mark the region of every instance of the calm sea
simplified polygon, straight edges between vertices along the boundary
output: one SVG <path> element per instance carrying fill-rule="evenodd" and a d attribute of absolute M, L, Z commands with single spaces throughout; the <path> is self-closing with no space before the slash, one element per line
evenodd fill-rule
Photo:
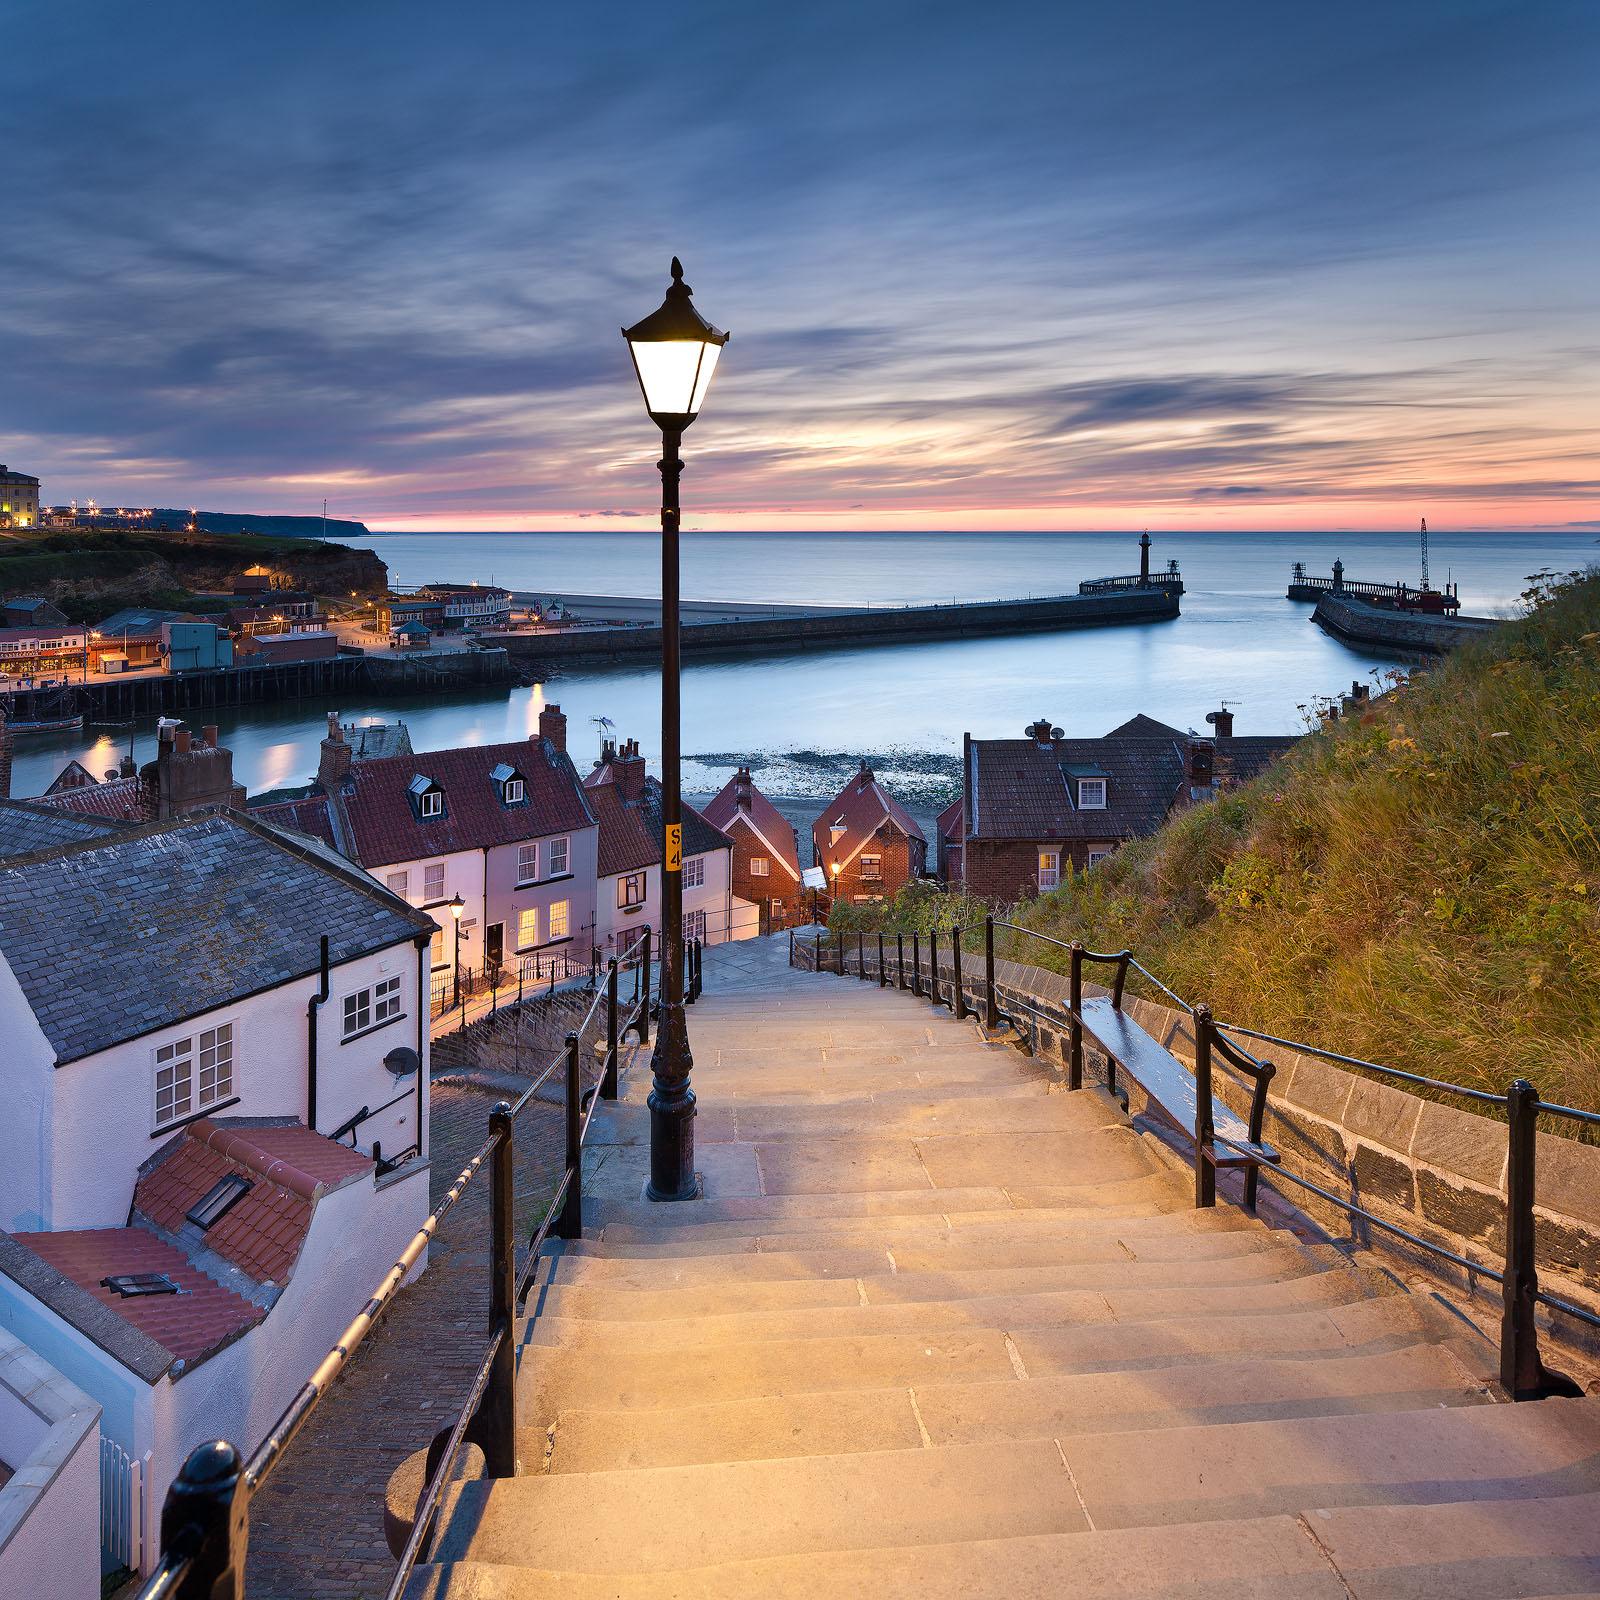
<path fill-rule="evenodd" d="M 1153 561 L 1179 559 L 1188 591 L 1177 621 L 1103 630 L 857 649 L 690 664 L 684 678 L 684 750 L 708 758 L 685 769 L 690 792 L 720 787 L 733 756 L 765 758 L 767 788 L 801 795 L 837 787 L 835 771 L 814 755 L 868 753 L 935 799 L 964 732 L 1012 737 L 1041 715 L 1075 735 L 1099 734 L 1138 710 L 1180 726 L 1203 727 L 1203 715 L 1227 699 L 1240 733 L 1298 732 L 1306 705 L 1393 666 L 1385 657 L 1332 641 L 1310 622 L 1310 607 L 1283 598 L 1293 560 L 1324 573 L 1341 556 L 1351 577 L 1416 581 L 1416 534 L 1207 534 L 1155 536 Z M 1072 592 L 1081 578 L 1138 570 L 1135 535 L 689 535 L 684 536 L 684 595 L 691 598 L 882 604 Z M 367 542 L 389 565 L 393 581 L 493 580 L 517 589 L 653 595 L 659 592 L 655 534 L 376 534 Z M 645 670 L 583 668 L 539 686 L 453 698 L 337 706 L 345 716 L 404 717 L 418 750 L 525 736 L 547 699 L 563 705 L 581 770 L 597 744 L 602 716 L 653 754 L 658 743 L 659 679 Z M 1588 533 L 1513 535 L 1435 533 L 1430 551 L 1433 580 L 1455 578 L 1467 610 L 1488 613 L 1513 607 L 1529 573 L 1600 562 L 1600 541 Z M 326 704 L 303 702 L 219 718 L 239 776 L 252 792 L 303 780 L 314 770 Z M 18 738 L 12 793 L 38 793 L 71 756 L 100 772 L 113 765 L 131 730 L 89 729 L 81 735 Z M 141 761 L 149 756 L 154 733 L 131 729 Z"/>

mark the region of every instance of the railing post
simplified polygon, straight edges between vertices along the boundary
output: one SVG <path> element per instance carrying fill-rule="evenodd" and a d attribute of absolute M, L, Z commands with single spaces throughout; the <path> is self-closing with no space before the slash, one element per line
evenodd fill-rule
<path fill-rule="evenodd" d="M 961 929 L 958 925 L 951 931 L 953 974 L 953 993 L 952 998 L 953 1012 L 956 1020 L 963 1020 L 969 1015 L 963 991 Z"/>
<path fill-rule="evenodd" d="M 651 929 L 647 925 L 642 933 L 641 965 L 642 981 L 642 1002 L 639 1008 L 639 1041 L 641 1045 L 648 1045 L 650 1041 L 651 963 L 652 937 Z"/>
<path fill-rule="evenodd" d="M 866 976 L 864 931 L 858 930 L 858 980 L 865 981 Z"/>
<path fill-rule="evenodd" d="M 581 1086 L 579 1066 L 579 1035 L 570 1032 L 566 1037 L 566 1086 L 565 1095 L 566 1167 L 569 1179 L 557 1230 L 558 1236 L 564 1239 L 577 1239 L 582 1235 L 582 1156 L 581 1143 L 582 1123 Z"/>
<path fill-rule="evenodd" d="M 1534 1207 L 1536 1195 L 1536 1134 L 1539 1097 L 1531 1082 L 1517 1078 L 1507 1092 L 1508 1133 L 1507 1200 L 1500 1363 L 1500 1385 L 1513 1400 L 1520 1401 L 1559 1395 L 1575 1397 L 1584 1392 L 1572 1379 L 1545 1367 L 1540 1356 L 1536 1315 L 1538 1288 Z"/>
<path fill-rule="evenodd" d="M 1083 1036 L 1080 1018 L 1083 999 L 1082 984 L 1084 945 L 1075 939 L 1071 945 L 1069 961 L 1069 1005 L 1072 1016 L 1069 1027 L 1069 1089 L 1081 1090 L 1083 1079 Z"/>
<path fill-rule="evenodd" d="M 248 1497 L 240 1489 L 241 1459 L 232 1445 L 218 1439 L 193 1448 L 166 1493 L 160 1520 L 161 1569 L 186 1558 L 190 1564 L 182 1580 L 172 1592 L 175 1600 L 235 1600 L 243 1594 L 245 1553 L 248 1539 Z"/>
<path fill-rule="evenodd" d="M 897 958 L 897 987 L 901 992 L 906 989 L 905 972 L 904 932 L 897 932 L 896 938 Z"/>
<path fill-rule="evenodd" d="M 929 996 L 931 1005 L 935 1007 L 940 1005 L 938 965 L 938 938 L 937 927 L 930 930 L 929 946 L 930 968 Z"/>
<path fill-rule="evenodd" d="M 999 1028 L 999 1014 L 996 989 L 994 941 L 994 917 L 988 913 L 985 917 L 985 994 L 984 1027 L 992 1032 Z"/>
<path fill-rule="evenodd" d="M 1214 1135 L 1212 1096 L 1212 1033 L 1214 1025 L 1209 1007 L 1200 1004 L 1193 1012 L 1195 1031 L 1195 1074 L 1196 1104 L 1194 1138 L 1195 1208 L 1207 1208 L 1215 1205 L 1215 1168 L 1212 1160 Z"/>
<path fill-rule="evenodd" d="M 836 967 L 837 975 L 842 976 L 846 975 L 845 945 L 845 936 L 842 929 L 837 936 L 836 949 Z"/>
<path fill-rule="evenodd" d="M 920 967 L 920 934 L 913 930 L 912 939 L 912 958 L 911 991 L 914 996 L 918 998 L 922 997 Z"/>
<path fill-rule="evenodd" d="M 491 1284 L 490 1333 L 500 1335 L 490 1374 L 471 1427 L 471 1437 L 484 1452 L 487 1476 L 505 1479 L 516 1475 L 515 1318 L 514 1144 L 511 1105 L 502 1099 L 490 1114 L 490 1131 L 496 1138 L 491 1170 Z"/>
<path fill-rule="evenodd" d="M 607 963 L 606 996 L 607 1047 L 604 1072 L 600 1092 L 603 1099 L 615 1101 L 618 1096 L 619 1037 L 618 994 L 618 961 L 612 956 Z"/>
<path fill-rule="evenodd" d="M 877 950 L 878 986 L 883 989 L 887 984 L 887 978 L 884 937 L 881 931 L 877 935 Z"/>

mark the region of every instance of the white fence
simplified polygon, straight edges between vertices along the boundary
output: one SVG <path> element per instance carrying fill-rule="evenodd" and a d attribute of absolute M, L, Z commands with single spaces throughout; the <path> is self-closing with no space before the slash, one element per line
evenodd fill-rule
<path fill-rule="evenodd" d="M 150 1455 L 146 1454 L 142 1461 L 128 1456 L 113 1440 L 102 1436 L 100 1440 L 101 1542 L 104 1552 L 119 1565 L 138 1572 L 141 1564 L 145 1518 L 144 1490 L 148 1479 Z"/>

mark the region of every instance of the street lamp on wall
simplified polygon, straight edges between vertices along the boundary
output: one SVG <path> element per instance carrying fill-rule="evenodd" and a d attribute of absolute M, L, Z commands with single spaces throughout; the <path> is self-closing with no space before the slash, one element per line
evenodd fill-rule
<path fill-rule="evenodd" d="M 675 1201 L 695 1198 L 694 1133 L 695 1100 L 690 1084 L 692 1061 L 683 1002 L 685 945 L 682 912 L 682 848 L 679 564 L 681 437 L 698 414 L 728 335 L 703 319 L 694 306 L 677 257 L 671 261 L 671 282 L 661 307 L 623 332 L 649 415 L 662 431 L 662 755 L 663 877 L 660 1018 L 652 1059 L 650 1179 L 645 1193 L 653 1200 Z"/>

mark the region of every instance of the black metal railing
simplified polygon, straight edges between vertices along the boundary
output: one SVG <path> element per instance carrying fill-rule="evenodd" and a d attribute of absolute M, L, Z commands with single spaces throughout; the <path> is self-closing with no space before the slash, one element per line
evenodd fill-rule
<path fill-rule="evenodd" d="M 1127 951 L 1100 952 L 989 915 L 983 921 L 983 977 L 974 985 L 976 1005 L 967 1003 L 961 964 L 962 937 L 974 930 L 951 927 L 950 1002 L 955 1016 L 976 1015 L 990 1033 L 1010 1027 L 1032 1048 L 1032 1031 L 1001 1005 L 996 973 L 995 931 L 1034 940 L 1067 954 L 1069 996 L 1067 1003 L 1069 1087 L 1080 1088 L 1083 1080 L 1083 970 L 1086 963 L 1113 964 L 1112 1000 L 1119 1009 L 1130 968 L 1190 1016 L 1194 1029 L 1195 1113 L 1193 1131 L 1197 1208 L 1214 1204 L 1218 1147 L 1245 1167 L 1243 1202 L 1252 1212 L 1256 1206 L 1268 1088 L 1277 1069 L 1241 1046 L 1234 1036 L 1288 1048 L 1346 1067 L 1464 1100 L 1504 1115 L 1508 1129 L 1503 1266 L 1497 1269 L 1441 1245 L 1273 1161 L 1268 1181 L 1283 1178 L 1375 1228 L 1503 1288 L 1499 1361 L 1501 1386 L 1514 1401 L 1583 1393 L 1577 1382 L 1543 1364 L 1536 1309 L 1541 1306 L 1600 1331 L 1600 1314 L 1539 1287 L 1537 1267 L 1537 1120 L 1540 1113 L 1600 1129 L 1600 1113 L 1543 1101 L 1530 1081 L 1518 1077 L 1499 1095 L 1231 1023 L 1218 1022 L 1205 1004 L 1190 1004 Z M 883 933 L 877 933 L 874 975 L 880 987 L 889 986 L 889 961 L 894 961 L 893 986 L 941 1005 L 937 930 L 929 933 L 929 974 L 923 989 L 920 931 L 910 934 L 909 984 L 905 933 L 895 932 L 892 953 Z M 1214 1061 L 1219 1058 L 1253 1083 L 1246 1144 L 1217 1133 L 1213 1118 Z M 791 963 L 846 974 L 845 935 L 837 933 L 830 961 L 825 929 L 812 941 L 791 939 Z M 865 934 L 856 936 L 856 977 L 869 978 Z M 1014 994 L 1007 1003 L 1041 1021 L 1055 1020 Z M 1107 1087 L 1116 1091 L 1116 1062 L 1107 1056 Z M 797 953 L 809 946 L 810 962 L 797 962 Z"/>
<path fill-rule="evenodd" d="M 351 1358 L 391 1305 L 447 1216 L 486 1164 L 491 1169 L 490 1337 L 454 1424 L 436 1434 L 428 1448 L 424 1484 L 386 1600 L 400 1600 L 418 1561 L 426 1557 L 445 1491 L 464 1446 L 475 1443 L 483 1452 L 487 1477 L 508 1477 L 516 1474 L 516 1320 L 533 1286 L 542 1249 L 548 1237 L 578 1238 L 583 1230 L 582 1150 L 596 1106 L 618 1097 L 620 1046 L 629 1030 L 648 1042 L 651 1001 L 648 929 L 619 956 L 610 959 L 583 1021 L 566 1036 L 562 1050 L 513 1102 L 500 1101 L 489 1115 L 489 1133 L 358 1313 L 247 1459 L 226 1441 L 214 1441 L 193 1449 L 167 1492 L 161 1517 L 159 1561 L 136 1600 L 242 1600 L 251 1501 Z M 565 1156 L 562 1177 L 518 1261 L 513 1210 L 515 1118 L 557 1071 L 565 1073 L 564 1122 Z M 581 1055 L 584 1037 L 604 1022 L 605 1047 L 598 1081 L 584 1092 Z M 636 976 L 633 999 L 626 1007 L 619 998 L 619 967 L 633 963 Z M 699 950 L 691 963 L 698 992 Z"/>

